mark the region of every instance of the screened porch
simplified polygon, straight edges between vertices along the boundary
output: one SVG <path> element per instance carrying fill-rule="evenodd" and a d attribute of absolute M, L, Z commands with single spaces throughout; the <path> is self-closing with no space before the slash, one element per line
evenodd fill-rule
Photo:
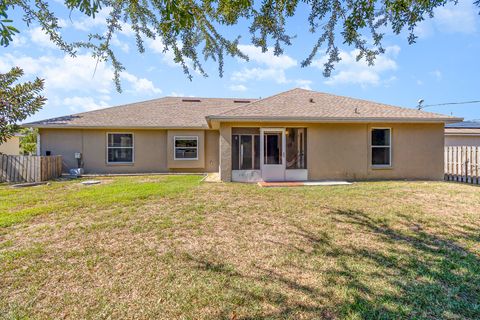
<path fill-rule="evenodd" d="M 232 180 L 246 182 L 269 181 L 292 181 L 307 180 L 308 175 L 307 166 L 307 132 L 306 128 L 256 128 L 234 127 L 232 131 Z"/>

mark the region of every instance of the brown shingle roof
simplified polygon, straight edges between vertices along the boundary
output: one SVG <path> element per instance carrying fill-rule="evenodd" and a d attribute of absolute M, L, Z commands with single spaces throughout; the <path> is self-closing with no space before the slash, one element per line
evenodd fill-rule
<path fill-rule="evenodd" d="M 261 100 L 249 99 L 205 98 L 192 98 L 168 97 L 81 113 L 24 124 L 25 127 L 80 128 L 208 128 L 207 120 L 268 120 L 317 121 L 418 121 L 457 122 L 462 119 L 449 116 L 407 108 L 403 108 L 362 100 L 328 94 L 301 89 L 293 89 Z"/>
<path fill-rule="evenodd" d="M 407 108 L 403 108 L 374 102 L 329 94 L 296 88 L 264 99 L 258 100 L 249 104 L 215 115 L 209 116 L 208 119 L 227 120 L 300 120 L 298 121 L 318 120 L 333 121 L 337 120 L 366 121 L 441 121 L 454 122 L 459 120 L 459 118 Z"/>
<path fill-rule="evenodd" d="M 124 105 L 50 119 L 24 124 L 27 127 L 82 127 L 87 128 L 91 127 L 114 128 L 207 128 L 206 115 L 213 115 L 234 109 L 240 105 L 244 105 L 249 102 L 256 99 L 240 99 L 206 98 L 167 97 L 158 99 Z"/>

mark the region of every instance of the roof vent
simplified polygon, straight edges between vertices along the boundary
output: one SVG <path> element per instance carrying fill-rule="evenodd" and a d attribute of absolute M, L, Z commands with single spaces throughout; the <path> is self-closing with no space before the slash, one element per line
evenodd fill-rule
<path fill-rule="evenodd" d="M 310 103 L 314 103 L 315 102 L 313 98 L 311 98 L 309 99 Z"/>
<path fill-rule="evenodd" d="M 199 99 L 182 99 L 182 102 L 201 102 L 201 100 Z"/>
<path fill-rule="evenodd" d="M 237 103 L 249 103 L 252 101 L 248 100 L 235 100 L 232 102 Z"/>

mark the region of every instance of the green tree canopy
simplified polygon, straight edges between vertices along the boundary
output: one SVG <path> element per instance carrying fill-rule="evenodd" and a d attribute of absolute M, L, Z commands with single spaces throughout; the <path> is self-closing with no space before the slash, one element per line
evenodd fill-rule
<path fill-rule="evenodd" d="M 37 147 L 37 139 L 38 129 L 28 128 L 23 128 L 19 131 L 22 136 L 20 139 L 20 145 L 21 153 L 25 155 L 32 155 L 36 153 Z"/>
<path fill-rule="evenodd" d="M 43 89 L 44 81 L 38 78 L 33 81 L 29 81 L 22 83 L 17 83 L 19 79 L 23 76 L 23 71 L 19 68 L 15 67 L 5 74 L 0 73 L 0 142 L 3 142 L 19 130 L 18 123 L 24 120 L 29 116 L 33 114 L 43 106 L 46 100 L 40 93 Z"/>
<path fill-rule="evenodd" d="M 415 28 L 420 21 L 433 16 L 435 8 L 451 3 L 456 4 L 456 0 L 314 0 L 264 0 L 256 2 L 252 0 L 158 0 L 151 1 L 99 0 L 65 0 L 64 4 L 69 10 L 79 12 L 94 19 L 101 8 L 109 8 L 109 14 L 106 20 L 106 32 L 102 34 L 90 34 L 87 39 L 73 43 L 68 43 L 62 38 L 58 15 L 52 11 L 46 0 L 4 0 L 0 6 L 0 16 L 4 19 L 0 22 L 1 44 L 7 45 L 13 40 L 12 35 L 18 31 L 14 26 L 15 22 L 8 19 L 7 10 L 18 6 L 24 13 L 23 18 L 28 24 L 37 23 L 61 49 L 73 56 L 78 48 L 88 48 L 96 58 L 110 62 L 114 68 L 115 83 L 120 92 L 120 73 L 124 68 L 111 45 L 113 35 L 122 29 L 122 24 L 128 23 L 135 33 L 137 48 L 140 53 L 145 52 L 144 43 L 146 39 L 157 39 L 161 41 L 165 50 L 171 50 L 174 55 L 174 61 L 182 66 L 186 75 L 191 78 L 191 71 L 189 65 L 200 73 L 206 75 L 201 62 L 211 59 L 218 63 L 219 76 L 223 74 L 224 59 L 226 55 L 248 59 L 248 57 L 238 49 L 239 37 L 230 38 L 226 36 L 229 26 L 241 24 L 248 28 L 251 37 L 250 42 L 265 51 L 272 45 L 275 55 L 281 55 L 285 47 L 292 44 L 295 36 L 289 33 L 286 26 L 287 21 L 295 15 L 301 7 L 306 8 L 309 13 L 305 20 L 309 32 L 315 35 L 316 39 L 302 62 L 301 66 L 308 66 L 320 51 L 325 52 L 328 58 L 324 65 L 324 75 L 328 77 L 339 60 L 339 45 L 344 44 L 355 47 L 358 51 L 357 59 L 364 59 L 372 65 L 376 56 L 384 52 L 382 41 L 387 30 L 397 34 L 405 30 L 409 33 L 408 42 L 415 43 Z M 476 0 L 475 4 L 480 5 L 480 0 Z"/>

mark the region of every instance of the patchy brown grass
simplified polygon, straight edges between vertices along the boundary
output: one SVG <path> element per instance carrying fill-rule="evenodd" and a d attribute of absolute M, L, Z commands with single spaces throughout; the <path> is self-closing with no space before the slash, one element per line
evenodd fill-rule
<path fill-rule="evenodd" d="M 38 208 L 35 214 L 4 225 L 0 230 L 0 315 L 6 318 L 66 318 L 249 319 L 258 318 L 281 319 L 354 319 L 375 318 L 472 319 L 480 317 L 480 208 L 480 188 L 472 186 L 438 182 L 365 182 L 348 186 L 260 189 L 256 185 L 199 183 L 199 177 L 121 177 L 110 183 L 85 188 L 73 182 L 64 182 L 29 190 L 20 198 L 5 187 L 0 187 L 0 196 L 8 202 L 9 215 L 28 209 Z"/>

